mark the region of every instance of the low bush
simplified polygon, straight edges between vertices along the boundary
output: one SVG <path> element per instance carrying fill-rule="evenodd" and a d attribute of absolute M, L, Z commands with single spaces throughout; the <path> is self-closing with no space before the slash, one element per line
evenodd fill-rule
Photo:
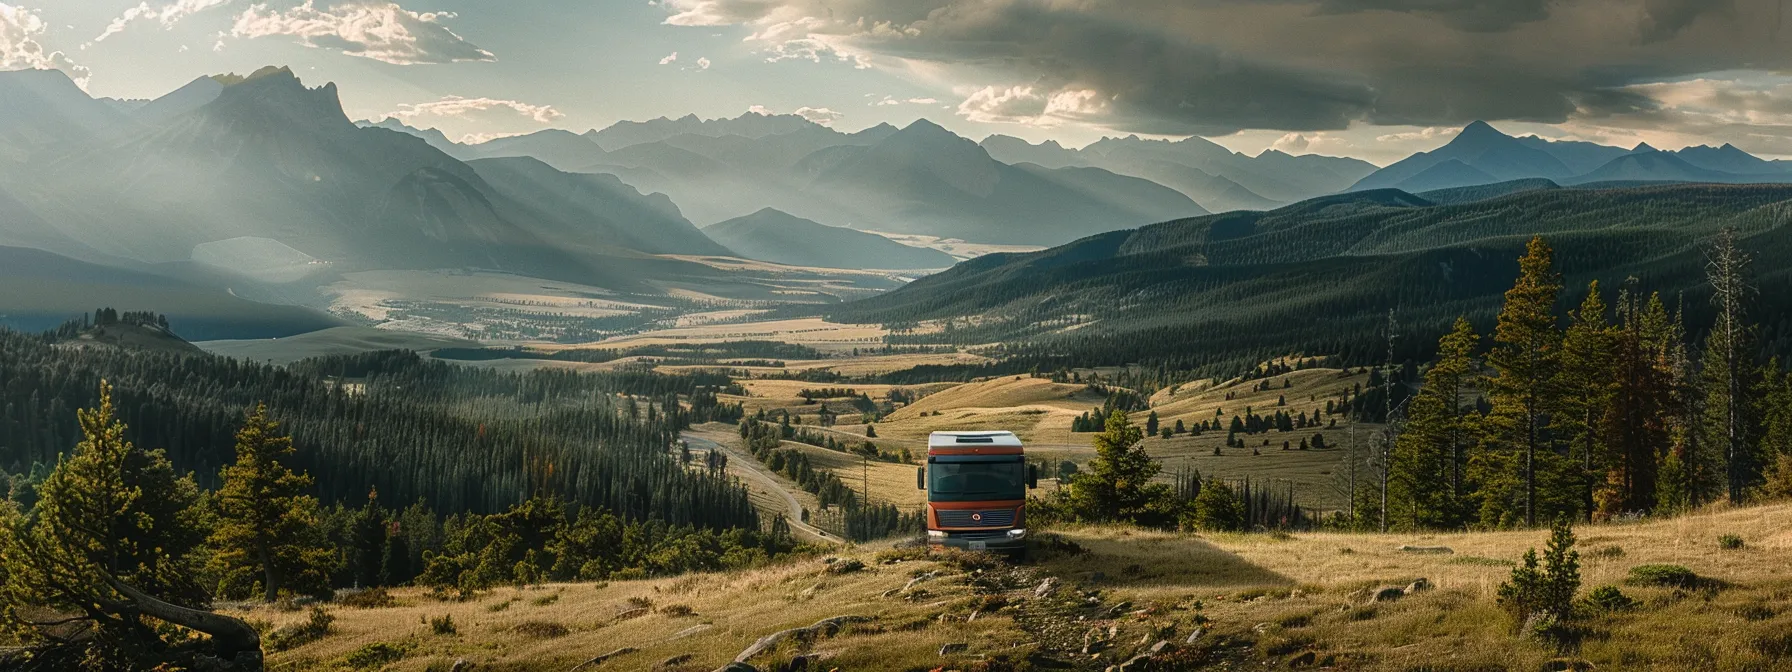
<path fill-rule="evenodd" d="M 1685 566 L 1672 564 L 1646 564 L 1632 567 L 1626 580 L 1627 584 L 1641 586 L 1655 586 L 1685 588 L 1694 588 L 1704 584 L 1704 579 Z"/>
<path fill-rule="evenodd" d="M 409 649 L 405 646 L 382 642 L 374 642 L 366 645 L 346 655 L 345 661 L 349 666 L 358 669 L 377 669 L 389 664 L 403 659 Z"/>
<path fill-rule="evenodd" d="M 346 607 L 370 609 L 371 608 L 385 608 L 395 606 L 397 601 L 384 587 L 376 587 L 346 594 L 336 601 Z"/>
<path fill-rule="evenodd" d="M 430 618 L 429 624 L 433 633 L 437 635 L 452 635 L 457 633 L 457 628 L 450 614 Z"/>
<path fill-rule="evenodd" d="M 523 636 L 541 639 L 547 639 L 563 637 L 570 634 L 570 630 L 565 626 L 559 623 L 548 621 L 525 621 L 514 626 L 511 630 L 515 633 Z"/>
<path fill-rule="evenodd" d="M 547 606 L 557 602 L 560 597 L 560 593 L 553 593 L 539 597 L 538 597 L 531 601 L 531 604 L 535 606 Z"/>
<path fill-rule="evenodd" d="M 330 633 L 334 617 L 320 607 L 314 606 L 307 621 L 302 623 L 282 627 L 275 630 L 267 636 L 266 641 L 269 649 L 276 652 L 291 649 L 321 639 Z"/>
<path fill-rule="evenodd" d="M 1744 540 L 1738 535 L 1732 534 L 1724 534 L 1718 537 L 1718 543 L 1720 548 L 1727 550 L 1736 550 L 1744 548 L 1745 544 Z"/>
<path fill-rule="evenodd" d="M 1616 586 L 1607 585 L 1599 587 L 1591 592 L 1586 599 L 1587 603 L 1593 608 L 1604 611 L 1622 611 L 1630 609 L 1636 606 L 1636 601 L 1625 594 Z"/>

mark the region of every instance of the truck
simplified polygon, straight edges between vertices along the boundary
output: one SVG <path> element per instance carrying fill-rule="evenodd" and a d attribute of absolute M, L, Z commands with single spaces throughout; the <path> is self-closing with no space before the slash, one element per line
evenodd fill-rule
<path fill-rule="evenodd" d="M 1026 491 L 1037 487 L 1037 467 L 1025 461 L 1024 447 L 1016 435 L 1008 431 L 944 431 L 930 433 L 925 466 L 917 468 L 916 485 L 926 491 L 926 542 L 932 547 L 998 552 L 1015 557 L 1024 557 L 1026 545 L 1025 507 Z"/>

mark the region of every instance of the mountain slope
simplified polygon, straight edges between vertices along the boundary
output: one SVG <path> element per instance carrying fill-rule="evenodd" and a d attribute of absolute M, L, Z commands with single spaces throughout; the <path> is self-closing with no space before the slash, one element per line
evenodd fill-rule
<path fill-rule="evenodd" d="M 1035 145 L 1013 137 L 992 134 L 980 144 L 996 159 L 1008 163 L 1031 163 L 1047 167 L 1099 167 L 1116 173 L 1142 178 L 1176 189 L 1210 211 L 1257 210 L 1343 190 L 1376 169 L 1364 161 L 1311 155 L 1295 156 L 1269 149 L 1255 158 L 1236 153 L 1203 138 L 1192 137 L 1176 141 L 1139 139 L 1136 135 L 1123 138 L 1104 138 L 1080 150 L 1067 149 L 1051 141 Z"/>
<path fill-rule="evenodd" d="M 841 147 L 812 154 L 800 167 L 816 177 L 803 193 L 826 201 L 839 216 L 829 219 L 851 222 L 854 227 L 960 238 L 978 242 L 1051 245 L 1095 232 L 1204 212 L 1199 206 L 1181 194 L 1151 182 L 1092 168 L 1051 169 L 1008 165 L 992 159 L 980 146 L 925 120 L 919 120 L 870 147 Z"/>
<path fill-rule="evenodd" d="M 950 267 L 957 259 L 937 250 L 908 246 L 878 235 L 840 227 L 833 227 L 793 216 L 771 208 L 767 208 L 753 214 L 721 222 L 703 229 L 711 238 L 738 254 L 747 258 L 797 266 L 860 269 L 932 269 Z"/>
<path fill-rule="evenodd" d="M 1518 139 L 1501 133 L 1485 122 L 1476 121 L 1464 128 L 1451 142 L 1433 151 L 1419 153 L 1374 172 L 1349 188 L 1354 191 L 1383 188 L 1395 188 L 1433 169 L 1453 161 L 1462 164 L 1462 168 L 1447 167 L 1423 181 L 1422 189 L 1438 189 L 1534 177 L 1553 179 L 1570 177 L 1575 172 L 1550 153 Z M 1459 181 L 1449 182 L 1438 178 L 1454 175 Z"/>
<path fill-rule="evenodd" d="M 644 195 L 612 175 L 563 173 L 534 158 L 522 157 L 470 161 L 468 165 L 496 191 L 500 210 L 509 220 L 530 224 L 538 238 L 609 254 L 635 251 L 656 254 L 728 255 L 729 251 L 706 236 L 682 216 L 670 199 L 661 194 Z"/>
<path fill-rule="evenodd" d="M 620 121 L 602 130 L 592 130 L 582 135 L 606 151 L 613 151 L 634 145 L 660 141 L 681 135 L 695 135 L 716 137 L 727 136 L 754 138 L 783 134 L 821 126 L 797 115 L 768 115 L 755 112 L 747 112 L 733 119 L 723 118 L 704 120 L 693 114 L 677 119 L 662 117 L 643 122 Z"/>
<path fill-rule="evenodd" d="M 520 157 L 524 156 L 536 158 L 559 170 L 570 171 L 605 162 L 607 152 L 584 136 L 557 129 L 549 129 L 523 135 L 499 138 L 467 147 L 458 154 L 464 159 Z"/>
<path fill-rule="evenodd" d="M 1509 288 L 1526 238 L 1536 233 L 1548 237 L 1560 259 L 1572 259 L 1565 306 L 1594 278 L 1613 288 L 1632 276 L 1648 279 L 1642 289 L 1688 294 L 1689 309 L 1702 301 L 1703 244 L 1725 225 L 1743 230 L 1747 248 L 1764 259 L 1792 253 L 1792 231 L 1778 215 L 1792 190 L 1784 185 L 1670 185 L 1611 189 L 1536 189 L 1464 203 L 1438 204 L 1390 189 L 1323 198 L 1265 213 L 1227 213 L 1102 234 L 1036 253 L 990 255 L 965 262 L 885 295 L 841 306 L 830 319 L 859 323 L 889 323 L 976 316 L 978 325 L 938 337 L 960 343 L 1023 341 L 1014 351 L 1033 354 L 1040 366 L 1161 362 L 1172 368 L 1254 364 L 1269 356 L 1302 351 L 1375 358 L 1388 309 L 1397 309 L 1406 354 L 1421 355 L 1457 315 L 1467 315 L 1483 330 L 1489 329 L 1502 292 Z M 1792 308 L 1792 275 L 1778 268 L 1762 272 L 1760 296 L 1776 310 Z"/>
<path fill-rule="evenodd" d="M 341 325 L 339 320 L 307 308 L 256 303 L 238 297 L 224 289 L 203 286 L 168 276 L 87 263 L 35 249 L 0 247 L 0 325 L 24 331 L 42 331 L 106 305 L 129 311 L 147 310 L 167 315 L 174 332 L 190 340 L 229 338 L 277 338 Z"/>
<path fill-rule="evenodd" d="M 130 128 L 133 123 L 118 108 L 90 97 L 60 70 L 19 70 L 0 73 L 0 158 L 23 158 L 27 152 L 46 145 L 86 141 L 94 138 L 114 136 Z"/>

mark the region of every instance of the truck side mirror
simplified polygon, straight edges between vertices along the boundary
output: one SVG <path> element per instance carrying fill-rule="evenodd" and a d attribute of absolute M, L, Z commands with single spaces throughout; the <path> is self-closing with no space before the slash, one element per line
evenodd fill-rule
<path fill-rule="evenodd" d="M 1027 485 L 1028 489 L 1036 489 L 1038 486 L 1038 466 L 1035 464 L 1027 464 Z"/>
<path fill-rule="evenodd" d="M 925 467 L 917 467 L 916 472 L 916 484 L 918 489 L 925 490 L 926 488 Z"/>

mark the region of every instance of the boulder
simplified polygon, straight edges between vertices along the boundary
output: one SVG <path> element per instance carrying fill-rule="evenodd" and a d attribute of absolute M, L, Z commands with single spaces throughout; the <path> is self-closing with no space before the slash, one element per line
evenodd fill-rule
<path fill-rule="evenodd" d="M 1427 579 L 1421 577 L 1406 586 L 1402 591 L 1407 595 L 1411 595 L 1420 592 L 1428 591 L 1434 587 L 1432 583 Z"/>
<path fill-rule="evenodd" d="M 1058 580 L 1054 577 L 1047 577 L 1038 585 L 1034 591 L 1034 596 L 1041 598 L 1046 597 L 1052 594 L 1056 591 L 1058 584 Z"/>
<path fill-rule="evenodd" d="M 1398 551 L 1407 553 L 1428 554 L 1453 554 L 1453 549 L 1445 546 L 1430 546 L 1402 545 L 1397 548 Z"/>
<path fill-rule="evenodd" d="M 1317 656 L 1315 652 L 1309 651 L 1300 653 L 1288 661 L 1288 667 L 1293 668 L 1309 667 L 1317 664 Z"/>

